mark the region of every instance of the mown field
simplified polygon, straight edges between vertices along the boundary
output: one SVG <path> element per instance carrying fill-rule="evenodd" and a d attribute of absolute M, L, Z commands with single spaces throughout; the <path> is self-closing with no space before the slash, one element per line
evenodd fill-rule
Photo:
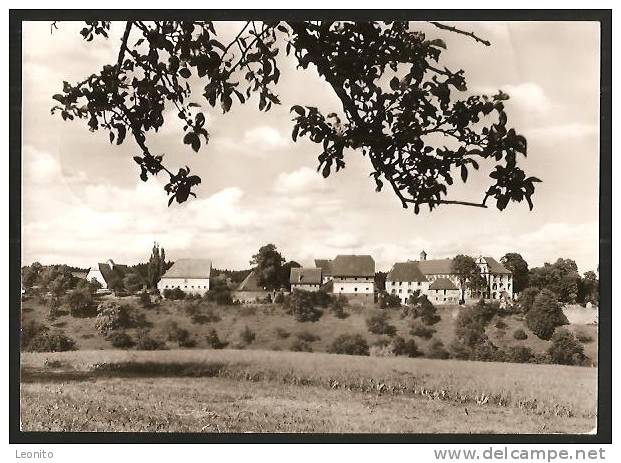
<path fill-rule="evenodd" d="M 26 353 L 22 355 L 21 418 L 23 431 L 152 431 L 175 432 L 284 432 L 523 433 L 585 433 L 594 430 L 596 419 L 596 368 L 425 359 L 364 357 L 327 354 L 252 350 L 194 350 L 157 351 L 79 351 L 59 353 Z"/>

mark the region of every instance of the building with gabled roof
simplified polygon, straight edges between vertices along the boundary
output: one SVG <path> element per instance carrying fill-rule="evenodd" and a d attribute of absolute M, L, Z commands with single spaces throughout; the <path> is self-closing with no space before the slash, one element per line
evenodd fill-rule
<path fill-rule="evenodd" d="M 203 295 L 209 291 L 212 263 L 210 259 L 183 258 L 185 259 L 178 259 L 165 273 L 162 277 L 157 286 L 161 293 L 168 289 L 173 289 L 177 288 L 189 294 L 198 294 Z"/>
<path fill-rule="evenodd" d="M 420 294 L 426 294 L 429 287 L 429 282 L 421 270 L 418 262 L 409 261 L 407 262 L 399 262 L 395 263 L 387 275 L 385 285 L 386 291 L 399 297 L 404 304 L 408 302 L 409 297 L 417 292 Z"/>
<path fill-rule="evenodd" d="M 310 291 L 318 291 L 322 284 L 322 268 L 307 268 L 300 267 L 298 268 L 291 268 L 289 281 L 291 286 L 292 291 L 299 289 Z"/>
<path fill-rule="evenodd" d="M 337 255 L 334 259 L 329 261 L 329 271 L 331 272 L 332 288 L 332 292 L 338 294 L 373 296 L 375 288 L 375 262 L 370 255 Z M 325 259 L 316 259 L 315 264 L 327 265 Z M 323 267 L 320 267 L 323 272 Z"/>
<path fill-rule="evenodd" d="M 427 295 L 428 299 L 433 303 L 442 304 L 454 304 L 460 302 L 460 290 L 458 286 L 453 283 L 450 279 L 441 277 L 436 279 L 431 283 L 429 285 Z"/>
<path fill-rule="evenodd" d="M 315 266 L 316 268 L 320 268 L 322 271 L 322 278 L 325 280 L 330 280 L 332 279 L 332 275 L 331 260 L 329 259 L 316 259 L 314 260 Z"/>
<path fill-rule="evenodd" d="M 103 289 L 109 289 L 112 282 L 116 280 L 122 280 L 128 271 L 128 266 L 123 264 L 116 264 L 112 259 L 108 259 L 106 262 L 97 264 L 89 269 L 85 277 L 86 280 L 90 282 L 94 279 L 100 283 Z"/>

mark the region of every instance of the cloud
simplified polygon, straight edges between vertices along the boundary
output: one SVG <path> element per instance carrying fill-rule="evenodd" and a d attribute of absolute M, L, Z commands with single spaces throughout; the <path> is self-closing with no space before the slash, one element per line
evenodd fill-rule
<path fill-rule="evenodd" d="M 534 82 L 525 82 L 518 84 L 509 84 L 499 85 L 493 88 L 487 86 L 483 87 L 479 86 L 474 86 L 472 90 L 474 94 L 483 94 L 492 95 L 498 93 L 499 89 L 508 94 L 511 98 L 505 103 L 509 107 L 515 107 L 532 114 L 543 115 L 548 113 L 552 106 L 551 101 L 541 86 Z"/>
<path fill-rule="evenodd" d="M 559 139 L 575 139 L 593 136 L 597 135 L 599 132 L 599 127 L 594 124 L 572 123 L 553 125 L 548 126 L 538 127 L 524 130 L 528 136 L 543 137 L 550 140 Z"/>
<path fill-rule="evenodd" d="M 308 193 L 314 193 L 326 191 L 329 189 L 327 182 L 320 174 L 313 169 L 305 166 L 289 173 L 283 173 L 279 174 L 275 182 L 274 189 L 275 193 L 290 195 L 298 195 Z"/>
<path fill-rule="evenodd" d="M 272 149 L 284 147 L 288 142 L 288 141 L 281 132 L 272 127 L 266 126 L 260 126 L 247 130 L 244 134 L 242 142 L 243 143 L 249 146 L 253 146 L 260 150 Z"/>

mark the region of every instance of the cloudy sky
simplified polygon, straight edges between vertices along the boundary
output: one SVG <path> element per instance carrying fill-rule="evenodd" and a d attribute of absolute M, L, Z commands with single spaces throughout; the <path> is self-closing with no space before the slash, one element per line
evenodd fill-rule
<path fill-rule="evenodd" d="M 448 42 L 443 63 L 453 69 L 464 68 L 470 90 L 492 92 L 501 89 L 512 96 L 507 103 L 510 123 L 529 139 L 529 156 L 522 164 L 527 172 L 544 180 L 537 187 L 533 212 L 524 204 L 512 204 L 504 211 L 447 205 L 418 215 L 403 208 L 389 189 L 376 194 L 369 161 L 354 150 L 346 154 L 347 169 L 325 180 L 316 172 L 318 147 L 309 141 L 291 141 L 291 104 L 317 105 L 324 113 L 340 109 L 340 104 L 328 86 L 311 70 L 297 71 L 292 61 L 282 58 L 278 93 L 283 104 L 267 113 L 259 113 L 255 103 L 238 106 L 224 116 L 217 110 L 207 111 L 211 142 L 197 154 L 182 144 L 181 128 L 174 118 L 150 141 L 153 153 L 165 153 L 169 167 L 187 164 L 203 179 L 196 199 L 168 208 L 163 179 L 141 182 L 132 156 L 139 152 L 129 141 L 118 147 L 109 144 L 107 132 L 90 133 L 83 122 L 66 122 L 50 114 L 51 96 L 61 90 L 63 80 L 74 82 L 116 60 L 122 24 L 114 24 L 111 39 L 84 43 L 78 33 L 81 24 L 63 23 L 51 36 L 49 22 L 23 24 L 23 131 L 22 244 L 23 262 L 64 263 L 85 267 L 108 258 L 131 264 L 147 259 L 154 240 L 164 246 L 170 259 L 197 256 L 211 258 L 217 268 L 247 268 L 250 256 L 263 244 L 273 241 L 287 258 L 309 265 L 314 257 L 332 257 L 339 253 L 367 253 L 373 255 L 379 270 L 388 270 L 393 262 L 417 257 L 422 248 L 434 259 L 462 253 L 499 257 L 510 251 L 520 252 L 532 267 L 563 257 L 575 259 L 581 272 L 597 268 L 598 234 L 599 27 L 597 23 L 494 22 L 458 24 L 492 41 L 488 48 L 457 35 L 444 33 L 424 24 L 416 26 Z M 483 176 L 451 190 L 451 199 L 479 201 L 490 180 Z M 217 29 L 227 36 L 239 26 L 234 23 L 217 23 Z"/>

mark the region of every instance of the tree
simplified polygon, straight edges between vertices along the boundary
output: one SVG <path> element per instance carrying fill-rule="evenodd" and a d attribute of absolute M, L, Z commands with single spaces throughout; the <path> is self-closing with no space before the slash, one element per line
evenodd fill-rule
<path fill-rule="evenodd" d="M 541 289 L 534 287 L 528 287 L 523 290 L 520 295 L 518 299 L 518 303 L 520 307 L 521 312 L 526 313 L 531 309 L 535 299 L 539 293 Z"/>
<path fill-rule="evenodd" d="M 550 339 L 557 327 L 568 324 L 568 321 L 564 314 L 555 294 L 547 289 L 542 289 L 534 300 L 531 308 L 526 315 L 526 320 L 528 328 L 536 334 L 540 338 L 546 340 Z"/>
<path fill-rule="evenodd" d="M 285 288 L 290 288 L 290 273 L 292 268 L 299 268 L 302 266 L 298 262 L 294 261 L 290 261 L 282 265 L 280 273 L 280 287 Z"/>
<path fill-rule="evenodd" d="M 159 249 L 159 243 L 154 243 L 149 261 L 147 267 L 147 272 L 148 286 L 153 289 L 157 288 L 157 285 L 163 275 L 167 269 L 167 265 L 165 259 L 165 252 L 164 248 Z"/>
<path fill-rule="evenodd" d="M 501 262 L 506 268 L 512 272 L 513 280 L 513 291 L 516 293 L 521 293 L 528 285 L 529 268 L 527 263 L 519 253 L 507 253 L 501 258 Z"/>
<path fill-rule="evenodd" d="M 293 105 L 291 110 L 294 114 L 293 141 L 305 136 L 322 147 L 318 168 L 325 178 L 346 166 L 345 153 L 355 149 L 369 159 L 377 192 L 387 181 L 403 207 L 413 206 L 416 214 L 424 204 L 431 210 L 446 203 L 486 208 L 489 197 L 501 211 L 512 201 L 526 201 L 531 210 L 537 177 L 530 177 L 518 166 L 519 156 L 527 154 L 527 140 L 508 125 L 504 102 L 510 96 L 500 90 L 492 96 L 474 94 L 459 98 L 468 88 L 463 70 L 453 71 L 440 62 L 446 42 L 412 29 L 408 22 L 246 21 L 230 43 L 222 43 L 212 21 L 127 21 L 121 40 L 117 60 L 73 85 L 64 81 L 61 93 L 55 94 L 52 112 L 65 120 L 84 119 L 91 131 L 106 130 L 111 143 L 123 144 L 128 134 L 137 143 L 136 161 L 143 181 L 162 172 L 170 179 L 165 188 L 170 204 L 186 202 L 202 179 L 185 166 L 175 172 L 163 164 L 163 156 L 150 152 L 148 135 L 163 127 L 169 107 L 183 123 L 183 142 L 197 152 L 210 141 L 206 118 L 193 97 L 197 92 L 190 84 L 200 78 L 201 92 L 208 104 L 228 113 L 235 98 L 242 105 L 257 95 L 259 111 L 267 111 L 280 101 L 274 90 L 280 78 L 279 60 L 291 54 L 301 69 L 313 69 L 330 86 L 342 105 L 342 112 L 324 115 L 318 107 Z M 478 202 L 447 199 L 448 187 L 454 183 L 455 170 L 465 183 L 471 169 L 479 169 L 481 163 L 489 164 L 491 182 Z M 110 21 L 88 21 L 80 33 L 86 41 L 109 37 Z M 430 25 L 468 37 L 489 47 L 490 42 L 473 34 L 435 21 Z"/>
<path fill-rule="evenodd" d="M 127 273 L 123 279 L 123 287 L 128 291 L 132 293 L 137 292 L 142 289 L 144 285 L 143 281 L 137 273 Z"/>
<path fill-rule="evenodd" d="M 256 271 L 259 285 L 269 290 L 278 289 L 281 284 L 282 267 L 285 260 L 281 254 L 278 251 L 275 245 L 270 243 L 260 248 L 257 254 L 253 255 L 250 264 L 256 266 Z"/>
<path fill-rule="evenodd" d="M 553 264 L 545 263 L 543 267 L 532 268 L 529 273 L 529 285 L 554 292 L 558 297 L 559 301 L 565 303 L 575 303 L 578 296 L 578 289 L 581 278 L 574 260 L 560 258 Z"/>
<path fill-rule="evenodd" d="M 293 315 L 297 321 L 304 322 L 315 322 L 319 320 L 323 314 L 322 310 L 316 307 L 317 303 L 317 296 L 312 292 L 298 289 L 291 294 L 285 301 L 284 307 L 287 312 Z"/>
<path fill-rule="evenodd" d="M 91 309 L 94 301 L 89 287 L 82 287 L 69 291 L 65 297 L 65 303 L 69 306 L 71 315 L 74 317 L 89 316 L 94 314 Z"/>
<path fill-rule="evenodd" d="M 470 256 L 464 255 L 458 255 L 453 259 L 451 267 L 453 272 L 457 276 L 460 286 L 460 299 L 462 303 L 465 301 L 465 292 L 466 288 L 470 288 L 474 290 L 480 290 L 481 285 L 480 281 L 481 277 L 479 268 L 476 263 L 475 259 Z"/>
<path fill-rule="evenodd" d="M 36 285 L 39 279 L 43 266 L 39 262 L 35 262 L 29 266 L 22 267 L 22 284 L 24 288 L 29 289 Z"/>
<path fill-rule="evenodd" d="M 592 271 L 588 271 L 584 273 L 584 277 L 580 280 L 578 290 L 578 302 L 582 303 L 586 303 L 590 302 L 593 304 L 599 305 L 599 282 L 596 273 Z"/>
<path fill-rule="evenodd" d="M 43 289 L 48 291 L 58 297 L 62 296 L 70 289 L 74 286 L 75 279 L 71 273 L 70 269 L 64 265 L 51 265 L 43 268 L 40 272 L 40 283 Z"/>

